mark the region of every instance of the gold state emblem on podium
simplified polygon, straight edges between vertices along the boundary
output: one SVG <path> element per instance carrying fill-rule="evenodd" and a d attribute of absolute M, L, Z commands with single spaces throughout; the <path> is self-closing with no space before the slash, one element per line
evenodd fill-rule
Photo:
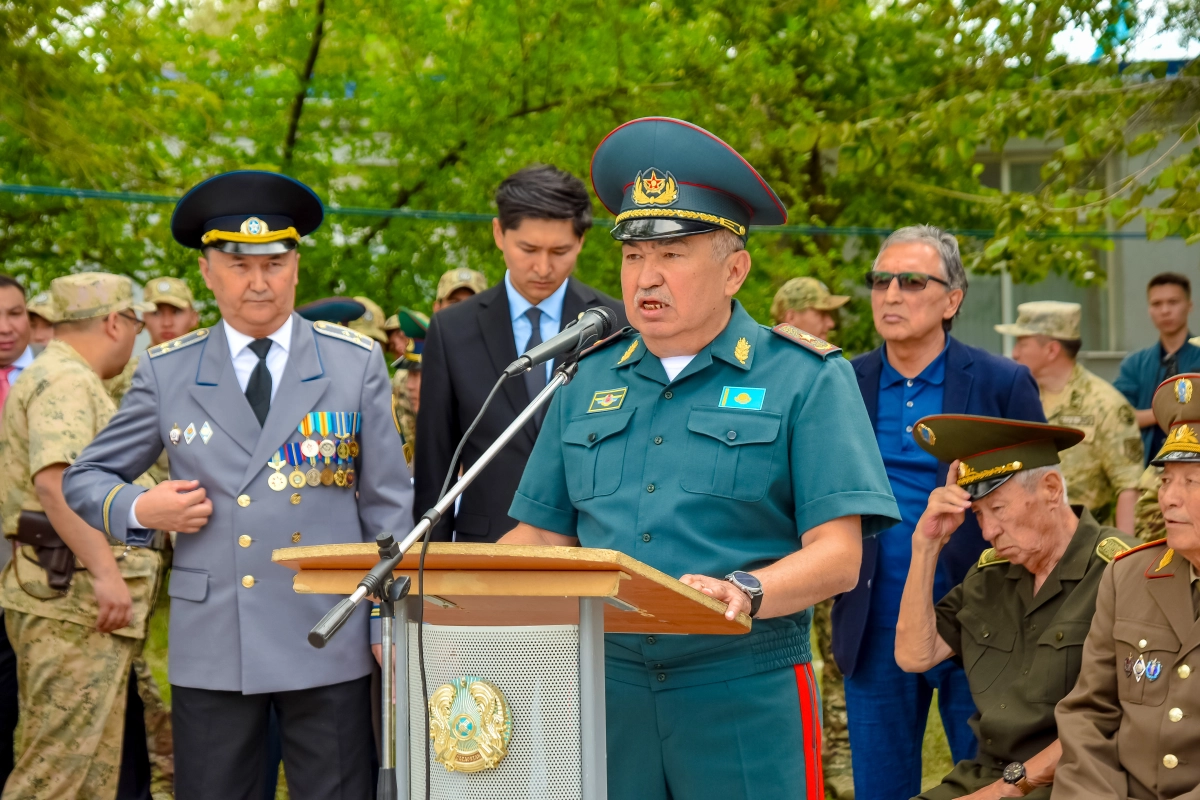
<path fill-rule="evenodd" d="M 472 773 L 495 768 L 507 754 L 507 747 L 512 735 L 512 721 L 507 701 L 500 689 L 491 682 L 472 677 L 465 677 L 438 687 L 429 699 L 430 733 L 437 760 L 449 771 Z"/>

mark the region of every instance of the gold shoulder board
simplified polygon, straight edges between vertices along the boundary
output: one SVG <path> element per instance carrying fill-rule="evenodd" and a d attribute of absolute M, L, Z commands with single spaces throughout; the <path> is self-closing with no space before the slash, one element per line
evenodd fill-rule
<path fill-rule="evenodd" d="M 312 324 L 316 332 L 323 335 L 355 344 L 369 351 L 373 349 L 375 342 L 371 337 L 337 324 L 325 321 L 317 321 Z"/>
<path fill-rule="evenodd" d="M 1116 536 L 1106 538 L 1099 543 L 1096 549 L 1096 553 L 1101 559 L 1107 563 L 1111 563 L 1115 557 L 1133 548 Z"/>
<path fill-rule="evenodd" d="M 148 357 L 152 359 L 178 350 L 205 340 L 211 331 L 207 328 L 201 328 L 173 339 L 148 348 L 147 353 Z"/>
<path fill-rule="evenodd" d="M 823 359 L 827 359 L 831 355 L 841 353 L 840 348 L 789 324 L 784 323 L 777 325 L 771 329 L 774 333 L 802 347 L 819 356 Z"/>
<path fill-rule="evenodd" d="M 1008 563 L 1009 560 L 998 556 L 997 551 L 993 548 L 987 548 L 981 555 L 977 563 L 977 567 L 981 569 L 988 566 L 996 564 Z"/>
<path fill-rule="evenodd" d="M 1165 538 L 1132 547 L 1119 553 L 1114 556 L 1113 560 L 1118 561 L 1134 553 L 1144 550 L 1157 547 L 1165 546 L 1167 542 Z"/>

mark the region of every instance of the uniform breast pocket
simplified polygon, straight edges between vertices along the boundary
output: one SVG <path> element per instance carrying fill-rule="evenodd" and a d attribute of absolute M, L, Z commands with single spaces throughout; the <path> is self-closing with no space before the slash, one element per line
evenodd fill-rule
<path fill-rule="evenodd" d="M 1162 679 L 1164 673 L 1172 667 L 1180 648 L 1180 641 L 1170 627 L 1141 621 L 1117 618 L 1114 622 L 1115 655 L 1118 679 L 1118 696 L 1120 701 L 1151 706 L 1159 706 L 1165 701 L 1170 681 Z"/>
<path fill-rule="evenodd" d="M 1004 671 L 1012 657 L 1012 652 L 1015 640 L 1015 632 L 1007 626 L 997 625 L 995 620 L 989 620 L 967 608 L 963 608 L 956 614 L 965 635 L 962 637 L 963 663 L 972 693 L 976 696 L 987 691 Z"/>
<path fill-rule="evenodd" d="M 1090 621 L 1070 620 L 1052 623 L 1039 638 L 1031 669 L 1031 674 L 1037 676 L 1037 680 L 1030 682 L 1030 697 L 1034 702 L 1057 703 L 1074 687 L 1081 667 L 1082 648 L 1090 627 Z"/>
<path fill-rule="evenodd" d="M 570 500 L 577 501 L 613 494 L 620 484 L 627 439 L 626 431 L 634 410 L 593 413 L 572 419 L 563 430 L 565 472 Z"/>
<path fill-rule="evenodd" d="M 688 424 L 689 435 L 686 446 L 681 487 L 685 491 L 750 502 L 762 500 L 768 486 L 781 424 L 781 414 L 751 410 L 731 410 L 716 408 L 694 408 L 689 415 Z"/>

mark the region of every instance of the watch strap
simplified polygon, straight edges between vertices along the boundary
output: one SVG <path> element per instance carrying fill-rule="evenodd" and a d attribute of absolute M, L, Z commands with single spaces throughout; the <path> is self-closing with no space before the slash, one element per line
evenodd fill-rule
<path fill-rule="evenodd" d="M 1030 783 L 1027 776 L 1023 776 L 1015 785 L 1017 789 L 1021 792 L 1022 796 L 1026 796 L 1035 790 L 1037 787 Z"/>

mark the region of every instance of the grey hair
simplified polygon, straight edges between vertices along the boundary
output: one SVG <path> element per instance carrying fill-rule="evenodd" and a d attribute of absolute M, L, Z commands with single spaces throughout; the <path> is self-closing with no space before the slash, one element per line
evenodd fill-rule
<path fill-rule="evenodd" d="M 1063 505 L 1070 505 L 1067 496 L 1068 488 L 1066 480 L 1059 465 L 1050 465 L 1018 472 L 1012 477 L 1028 492 L 1034 492 L 1043 477 L 1050 473 L 1057 473 L 1062 481 L 1063 491 L 1061 501 Z"/>
<path fill-rule="evenodd" d="M 891 233 L 883 242 L 871 268 L 876 269 L 880 259 L 888 247 L 898 244 L 917 243 L 930 246 L 938 255 L 944 271 L 949 290 L 961 290 L 965 298 L 968 287 L 968 280 L 956 237 L 935 226 L 921 224 L 900 228 Z M 945 330 L 950 331 L 951 320 L 947 320 L 942 324 Z M 961 302 L 955 316 L 962 310 Z"/>
<path fill-rule="evenodd" d="M 712 259 L 721 264 L 732 254 L 745 249 L 745 243 L 743 239 L 729 230 L 721 229 L 714 232 L 714 237 L 711 244 Z"/>

